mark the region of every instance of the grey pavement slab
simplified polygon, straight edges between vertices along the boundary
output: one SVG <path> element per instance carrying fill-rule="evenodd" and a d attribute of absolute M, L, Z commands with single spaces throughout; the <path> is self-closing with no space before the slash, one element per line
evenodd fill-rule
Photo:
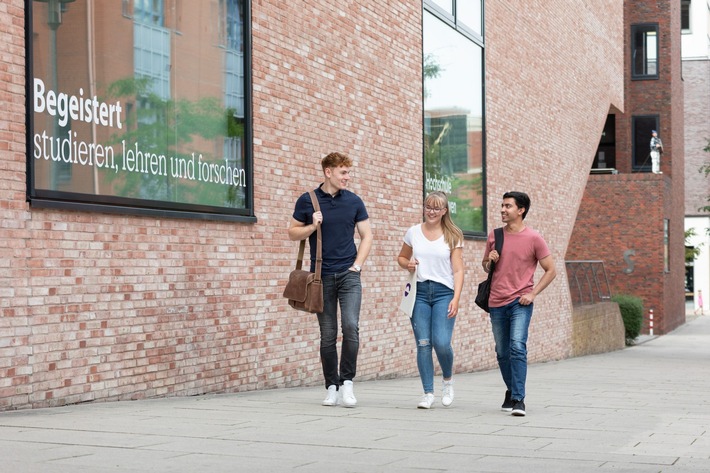
<path fill-rule="evenodd" d="M 456 375 L 456 400 L 448 409 L 437 403 L 432 410 L 415 409 L 421 391 L 418 378 L 356 382 L 357 408 L 321 407 L 325 391 L 320 387 L 286 389 L 219 395 L 76 405 L 64 407 L 0 413 L 0 457 L 3 472 L 239 472 L 284 471 L 307 472 L 415 472 L 419 471 L 522 472 L 639 472 L 710 472 L 710 402 L 705 394 L 710 390 L 710 316 L 699 316 L 667 336 L 642 338 L 639 344 L 616 352 L 531 365 L 528 376 L 527 417 L 513 417 L 499 410 L 504 388 L 497 370 Z"/>

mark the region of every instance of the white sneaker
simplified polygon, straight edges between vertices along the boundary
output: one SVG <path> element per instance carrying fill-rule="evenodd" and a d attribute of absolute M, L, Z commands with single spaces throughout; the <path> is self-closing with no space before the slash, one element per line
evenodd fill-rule
<path fill-rule="evenodd" d="M 344 407 L 354 407 L 358 404 L 354 394 L 353 389 L 353 382 L 349 380 L 345 380 L 343 384 L 342 389 L 342 401 Z"/>
<path fill-rule="evenodd" d="M 454 382 L 453 379 L 448 381 L 443 381 L 442 402 L 443 406 L 449 407 L 453 403 L 454 397 L 454 391 L 453 386 Z"/>
<path fill-rule="evenodd" d="M 338 403 L 338 393 L 336 385 L 330 385 L 327 390 L 327 397 L 323 400 L 322 405 L 325 406 L 336 406 Z"/>
<path fill-rule="evenodd" d="M 430 409 L 433 403 L 435 398 L 433 393 L 425 393 L 418 404 L 417 407 L 421 409 Z"/>

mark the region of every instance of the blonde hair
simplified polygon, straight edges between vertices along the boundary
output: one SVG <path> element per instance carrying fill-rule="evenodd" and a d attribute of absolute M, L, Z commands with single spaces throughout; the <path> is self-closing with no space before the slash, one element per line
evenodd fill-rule
<path fill-rule="evenodd" d="M 446 208 L 447 210 L 442 216 L 441 221 L 445 241 L 452 252 L 457 246 L 463 243 L 463 232 L 453 221 L 450 215 L 447 196 L 444 192 L 436 191 L 427 195 L 424 202 L 425 206 L 430 206 L 434 205 L 440 208 Z"/>

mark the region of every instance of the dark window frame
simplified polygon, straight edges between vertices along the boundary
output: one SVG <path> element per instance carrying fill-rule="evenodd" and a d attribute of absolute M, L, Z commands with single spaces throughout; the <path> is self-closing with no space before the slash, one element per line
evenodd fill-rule
<path fill-rule="evenodd" d="M 688 34 L 692 33 L 691 22 L 691 0 L 681 0 L 680 15 L 681 13 L 681 33 Z"/>
<path fill-rule="evenodd" d="M 484 44 L 485 29 L 484 25 L 485 11 L 485 0 L 481 0 L 481 36 L 471 28 L 464 23 L 457 21 L 456 15 L 457 1 L 467 1 L 465 0 L 454 0 L 453 5 L 454 12 L 453 16 L 431 0 L 423 0 L 423 8 L 427 11 L 446 23 L 457 31 L 470 39 L 483 48 Z"/>
<path fill-rule="evenodd" d="M 486 136 L 486 111 L 485 88 L 485 72 L 486 68 L 484 39 L 485 33 L 485 0 L 481 0 L 481 36 L 462 23 L 457 23 L 455 15 L 457 2 L 466 0 L 453 0 L 454 15 L 450 14 L 430 0 L 422 0 L 423 10 L 427 11 L 481 48 L 482 52 L 481 60 L 482 110 L 482 140 L 481 144 L 482 162 L 482 177 L 481 190 L 482 204 L 481 209 L 483 217 L 483 229 L 480 233 L 462 229 L 465 239 L 486 239 L 488 234 L 487 205 L 487 188 L 486 157 L 487 153 Z M 426 140 L 426 110 L 422 107 L 422 121 L 424 125 L 423 136 Z M 422 177 L 424 184 L 426 181 L 426 173 L 424 169 Z M 426 197 L 426 188 L 422 186 L 423 197 Z M 424 161 L 424 145 L 422 151 L 422 161 Z M 422 85 L 424 90 L 424 77 L 422 77 Z M 422 53 L 425 51 L 422 44 Z M 422 57 L 422 64 L 425 58 Z"/>
<path fill-rule="evenodd" d="M 669 247 L 670 249 L 670 219 L 664 217 L 664 233 L 663 237 L 664 251 L 664 272 L 669 274 L 670 270 L 670 256 L 671 258 Z"/>
<path fill-rule="evenodd" d="M 616 158 L 616 114 L 608 114 L 592 166 L 592 169 L 617 169 Z M 604 166 L 600 166 L 600 154 L 604 152 Z"/>
<path fill-rule="evenodd" d="M 633 80 L 646 80 L 659 78 L 659 52 L 660 48 L 659 27 L 658 23 L 631 24 L 630 46 L 631 48 L 631 76 Z M 647 33 L 652 31 L 655 32 L 656 41 L 655 50 L 655 72 L 651 73 L 648 72 L 649 57 L 648 48 L 645 41 L 643 47 L 637 47 L 636 40 L 637 33 Z M 637 62 L 638 53 L 643 55 L 639 62 Z M 640 65 L 641 71 L 637 70 L 637 63 Z"/>
<path fill-rule="evenodd" d="M 660 118 L 658 114 L 647 114 L 643 115 L 633 115 L 631 119 L 632 157 L 632 172 L 651 172 L 652 168 L 650 153 L 651 129 L 660 130 Z M 648 131 L 642 136 L 636 138 L 637 132 L 637 120 L 654 119 L 656 125 L 646 126 L 643 128 Z M 637 153 L 641 153 L 645 157 L 638 165 Z"/>

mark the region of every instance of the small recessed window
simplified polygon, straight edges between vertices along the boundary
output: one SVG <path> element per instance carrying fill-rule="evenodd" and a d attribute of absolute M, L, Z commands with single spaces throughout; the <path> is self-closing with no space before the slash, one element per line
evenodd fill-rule
<path fill-rule="evenodd" d="M 690 12 L 691 0 L 681 0 L 681 28 L 682 32 L 687 33 L 691 33 L 690 20 Z"/>
<path fill-rule="evenodd" d="M 669 219 L 664 219 L 663 223 L 664 237 L 663 241 L 664 247 L 664 272 L 670 272 L 670 263 L 669 240 L 669 235 L 670 231 L 669 230 L 670 224 Z"/>

